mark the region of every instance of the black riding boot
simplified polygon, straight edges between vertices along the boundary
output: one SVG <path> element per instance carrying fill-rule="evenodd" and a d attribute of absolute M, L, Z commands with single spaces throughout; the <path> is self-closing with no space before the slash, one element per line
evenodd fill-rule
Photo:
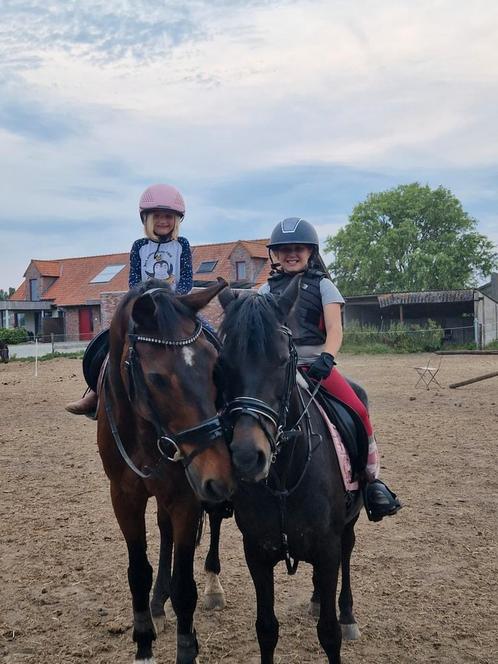
<path fill-rule="evenodd" d="M 363 488 L 363 496 L 365 509 L 369 520 L 376 522 L 381 520 L 386 516 L 390 516 L 396 514 L 402 506 L 395 493 L 390 490 L 385 483 L 378 479 L 365 484 Z"/>

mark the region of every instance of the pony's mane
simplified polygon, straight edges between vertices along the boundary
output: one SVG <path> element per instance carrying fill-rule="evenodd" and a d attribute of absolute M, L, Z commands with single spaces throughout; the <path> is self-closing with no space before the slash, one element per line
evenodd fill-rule
<path fill-rule="evenodd" d="M 264 354 L 268 357 L 274 357 L 277 352 L 277 337 L 275 333 L 280 323 L 276 311 L 276 305 L 274 297 L 270 295 L 251 294 L 247 296 L 239 297 L 230 303 L 225 312 L 225 316 L 220 329 L 220 334 L 226 351 L 235 356 L 244 357 L 255 354 Z"/>
<path fill-rule="evenodd" d="M 174 293 L 165 282 L 155 279 L 151 279 L 140 284 L 125 295 L 121 301 L 116 313 L 120 312 L 121 316 L 128 309 L 131 316 L 132 303 L 149 290 L 156 288 L 161 289 L 153 294 L 153 296 L 157 311 L 156 318 L 157 325 L 154 326 L 159 336 L 165 338 L 173 338 L 177 333 L 180 320 L 186 317 L 194 320 L 195 316 L 193 312 L 176 298 Z"/>

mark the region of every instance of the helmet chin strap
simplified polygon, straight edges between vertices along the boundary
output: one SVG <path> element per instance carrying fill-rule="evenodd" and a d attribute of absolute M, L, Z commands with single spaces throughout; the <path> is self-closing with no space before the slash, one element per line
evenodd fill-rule
<path fill-rule="evenodd" d="M 275 262 L 272 256 L 272 252 L 270 248 L 268 248 L 268 252 L 270 263 L 271 270 L 270 272 L 270 276 L 274 275 L 276 273 L 280 273 L 284 271 L 281 268 L 281 263 L 277 262 Z"/>

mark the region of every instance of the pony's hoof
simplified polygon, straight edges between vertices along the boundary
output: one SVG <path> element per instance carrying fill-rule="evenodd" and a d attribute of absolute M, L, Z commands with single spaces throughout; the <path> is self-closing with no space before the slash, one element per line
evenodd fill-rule
<path fill-rule="evenodd" d="M 320 603 L 318 602 L 310 601 L 308 609 L 309 616 L 310 615 L 315 618 L 319 618 L 320 616 Z"/>
<path fill-rule="evenodd" d="M 361 635 L 359 628 L 357 623 L 345 624 L 341 623 L 341 627 L 342 635 L 343 639 L 347 641 L 354 641 L 359 639 Z"/>
<path fill-rule="evenodd" d="M 166 618 L 165 614 L 159 614 L 161 615 L 153 616 L 153 620 L 157 635 L 165 631 L 166 627 Z"/>
<path fill-rule="evenodd" d="M 203 605 L 206 610 L 223 610 L 226 606 L 226 601 L 224 593 L 204 593 Z"/>
<path fill-rule="evenodd" d="M 153 656 L 152 658 L 140 659 L 134 659 L 134 664 L 156 664 L 156 660 Z"/>

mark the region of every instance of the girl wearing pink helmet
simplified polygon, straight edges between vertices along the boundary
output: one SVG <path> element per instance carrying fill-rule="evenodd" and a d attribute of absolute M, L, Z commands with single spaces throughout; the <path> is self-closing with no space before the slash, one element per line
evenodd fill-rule
<path fill-rule="evenodd" d="M 145 237 L 137 240 L 133 243 L 130 254 L 129 287 L 133 288 L 140 283 L 152 278 L 163 280 L 176 294 L 188 294 L 192 288 L 192 256 L 188 239 L 179 235 L 179 228 L 185 214 L 185 203 L 181 194 L 174 186 L 166 184 L 155 184 L 148 187 L 143 193 L 139 202 L 139 212 L 144 228 Z M 83 362 L 83 368 L 89 387 L 84 396 L 79 400 L 66 405 L 66 410 L 74 414 L 93 415 L 97 406 L 96 383 L 101 364 L 108 350 L 108 329 L 96 336 L 87 348 Z"/>
<path fill-rule="evenodd" d="M 130 289 L 139 283 L 151 278 L 165 280 L 176 293 L 183 294 L 190 292 L 192 285 L 192 257 L 189 242 L 185 237 L 179 236 L 179 227 L 185 213 L 185 205 L 183 197 L 175 187 L 165 184 L 156 184 L 147 188 L 140 197 L 139 210 L 146 237 L 136 240 L 131 248 L 129 281 Z"/>

